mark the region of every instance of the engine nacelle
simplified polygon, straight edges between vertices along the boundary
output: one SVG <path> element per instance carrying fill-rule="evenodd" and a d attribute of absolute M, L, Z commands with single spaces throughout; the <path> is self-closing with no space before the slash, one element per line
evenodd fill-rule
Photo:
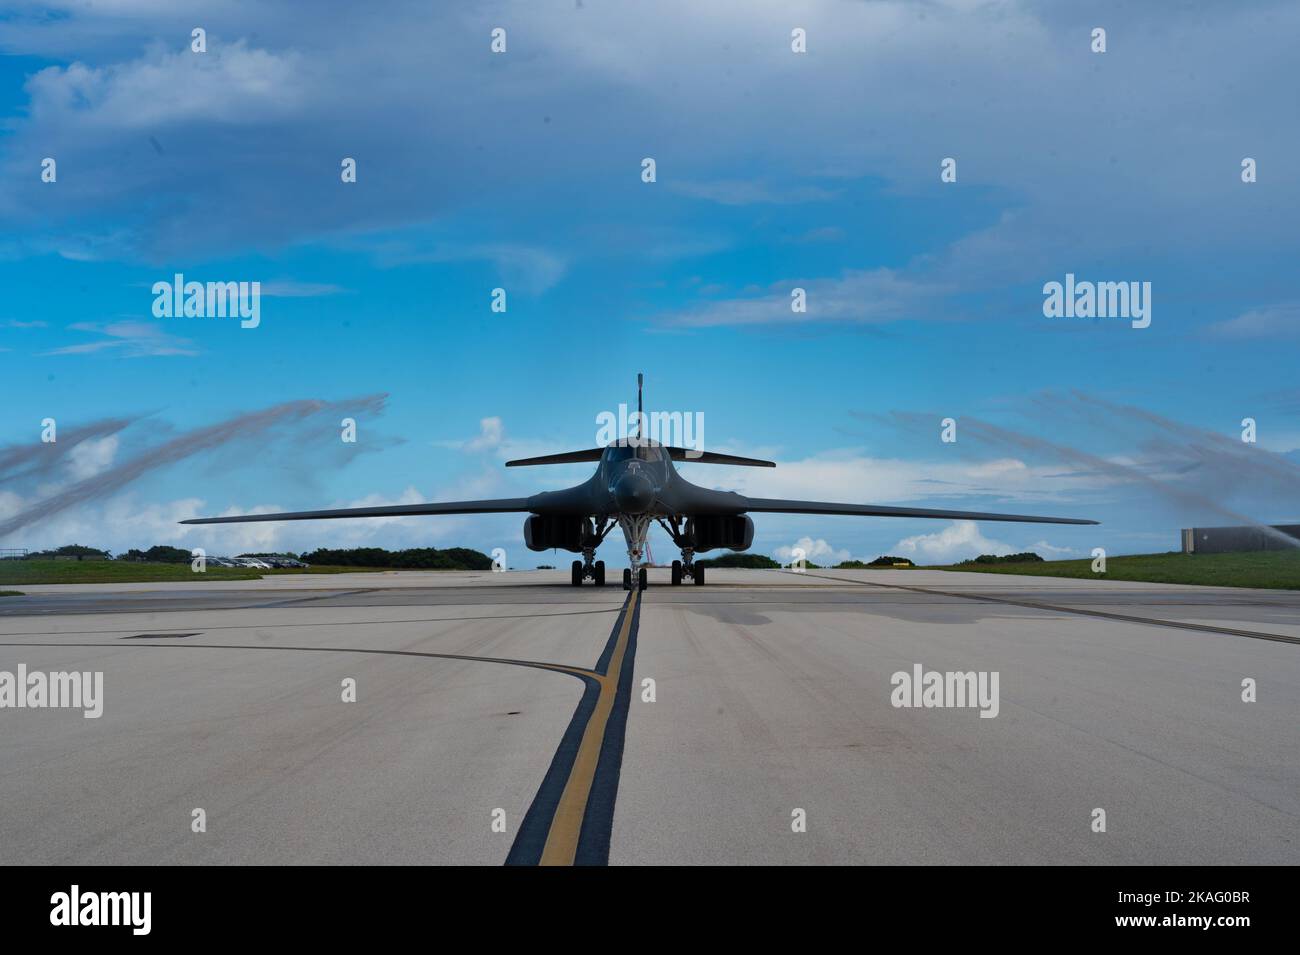
<path fill-rule="evenodd" d="M 695 552 L 704 552 L 719 548 L 737 551 L 747 550 L 752 544 L 755 529 L 752 519 L 746 515 L 729 516 L 707 515 L 692 518 L 694 546 Z"/>
<path fill-rule="evenodd" d="M 531 550 L 540 551 L 558 548 L 576 553 L 581 552 L 584 542 L 594 537 L 594 526 L 589 518 L 574 516 L 552 515 L 531 515 L 526 520 L 524 526 L 524 538 L 526 546 Z"/>

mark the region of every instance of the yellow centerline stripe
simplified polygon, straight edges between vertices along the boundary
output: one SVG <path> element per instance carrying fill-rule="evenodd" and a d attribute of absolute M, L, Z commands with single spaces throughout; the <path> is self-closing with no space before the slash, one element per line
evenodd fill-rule
<path fill-rule="evenodd" d="M 640 590 L 633 589 L 606 675 L 595 677 L 599 685 L 599 695 L 593 712 L 586 725 L 577 756 L 556 809 L 539 863 L 544 866 L 572 866 L 574 862 L 586 808 L 596 771 L 608 721 L 616 698 L 620 674 L 629 640 L 630 631 L 640 594 Z"/>

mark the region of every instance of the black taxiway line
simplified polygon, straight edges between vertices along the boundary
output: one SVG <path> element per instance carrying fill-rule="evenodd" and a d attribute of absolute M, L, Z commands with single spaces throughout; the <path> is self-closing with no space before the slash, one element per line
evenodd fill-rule
<path fill-rule="evenodd" d="M 414 624 L 492 620 L 571 616 L 619 613 L 618 608 L 603 608 L 594 610 L 566 611 L 550 613 L 484 615 L 465 617 L 452 617 L 368 620 L 327 620 L 305 623 L 244 623 L 233 625 L 214 625 L 203 627 L 200 632 L 223 630 L 269 630 L 274 629 L 344 627 L 384 624 Z M 4 632 L 1 636 L 46 636 L 50 637 L 149 632 L 153 630 L 168 632 L 173 628 L 155 628 L 134 627 L 123 629 L 56 631 L 22 631 Z M 208 612 L 225 608 L 209 608 L 187 612 Z M 131 611 L 135 613 L 157 613 L 152 611 Z M 64 616 L 77 616 L 86 614 L 69 614 Z M 251 608 L 229 608 L 238 610 Z"/>
<path fill-rule="evenodd" d="M 505 865 L 607 865 L 633 681 L 634 664 L 642 593 L 633 590 L 627 597 L 594 670 L 596 677 L 586 679 L 586 688 L 508 854 Z"/>
<path fill-rule="evenodd" d="M 622 605 L 609 638 L 594 669 L 519 659 L 375 648 L 175 643 L 120 643 L 124 640 L 163 636 L 188 637 L 198 633 L 138 633 L 136 637 L 109 642 L 62 641 L 54 642 L 0 641 L 0 647 L 169 649 L 176 650 L 249 650 L 380 655 L 490 663 L 544 670 L 574 677 L 584 682 L 584 693 L 521 826 L 507 858 L 506 865 L 570 864 L 607 865 L 633 681 L 636 642 L 639 628 L 641 593 L 633 590 Z"/>

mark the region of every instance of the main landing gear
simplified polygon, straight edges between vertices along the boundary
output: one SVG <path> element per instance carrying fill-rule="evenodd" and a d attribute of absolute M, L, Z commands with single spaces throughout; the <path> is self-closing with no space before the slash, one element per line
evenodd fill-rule
<path fill-rule="evenodd" d="M 583 561 L 576 560 L 571 563 L 571 585 L 580 587 L 585 579 L 592 579 L 596 586 L 605 586 L 605 561 L 595 561 L 589 566 L 584 566 Z"/>
<path fill-rule="evenodd" d="M 672 564 L 671 582 L 674 586 L 682 584 L 686 578 L 692 580 L 695 585 L 704 585 L 705 567 L 696 564 L 692 561 L 686 562 L 674 560 Z"/>
<path fill-rule="evenodd" d="M 591 579 L 597 587 L 605 586 L 605 563 L 594 559 L 596 548 L 601 542 L 612 525 L 606 524 L 595 536 L 589 539 L 588 545 L 583 547 L 583 560 L 574 560 L 571 565 L 571 586 L 580 586 L 585 579 Z"/>
<path fill-rule="evenodd" d="M 688 578 L 696 585 L 703 585 L 705 581 L 705 567 L 695 564 L 692 559 L 685 562 L 674 560 L 672 564 L 671 582 L 673 586 L 680 585 Z"/>
<path fill-rule="evenodd" d="M 705 581 L 704 567 L 696 564 L 694 560 L 694 537 L 690 519 L 688 517 L 686 528 L 682 529 L 679 519 L 673 517 L 671 526 L 663 521 L 659 523 L 681 549 L 682 559 L 672 561 L 671 582 L 674 586 L 681 585 L 687 577 L 697 585 L 703 585 Z"/>

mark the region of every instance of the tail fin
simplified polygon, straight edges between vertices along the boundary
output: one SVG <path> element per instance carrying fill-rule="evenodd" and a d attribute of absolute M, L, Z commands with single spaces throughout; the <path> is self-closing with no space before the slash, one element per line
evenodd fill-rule
<path fill-rule="evenodd" d="M 638 413 L 638 437 L 643 437 L 642 432 L 644 429 L 644 419 L 642 400 L 643 374 L 639 372 L 637 376 L 638 400 L 638 405 L 637 409 Z"/>

